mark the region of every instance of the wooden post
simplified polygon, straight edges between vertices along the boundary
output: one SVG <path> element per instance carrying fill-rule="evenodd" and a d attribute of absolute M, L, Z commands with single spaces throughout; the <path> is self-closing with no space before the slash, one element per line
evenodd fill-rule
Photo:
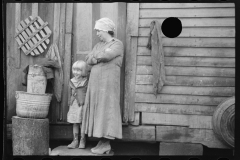
<path fill-rule="evenodd" d="M 41 119 L 21 118 L 13 115 L 12 120 L 12 133 L 13 151 L 13 155 L 48 155 L 49 153 L 49 120 L 47 119 Z"/>
<path fill-rule="evenodd" d="M 71 66 L 72 48 L 71 50 L 72 42 L 72 25 L 73 7 L 73 3 L 67 3 L 66 6 L 66 20 L 65 35 L 65 39 L 64 52 L 65 50 L 64 57 L 64 65 L 63 72 L 64 70 L 63 87 L 62 105 L 62 121 L 66 122 L 67 120 L 67 115 L 68 109 L 69 109 L 67 104 L 68 100 L 68 87 L 71 71 Z"/>
<path fill-rule="evenodd" d="M 125 78 L 125 89 L 124 108 L 124 112 L 123 121 L 126 122 L 133 122 L 134 120 L 135 97 L 135 93 L 136 73 L 136 63 L 137 49 L 138 37 L 137 39 L 138 34 L 138 30 L 139 12 L 139 5 L 140 4 L 136 3 L 129 4 L 131 3 L 127 4 L 127 14 L 126 43 L 127 47 L 126 49 Z"/>

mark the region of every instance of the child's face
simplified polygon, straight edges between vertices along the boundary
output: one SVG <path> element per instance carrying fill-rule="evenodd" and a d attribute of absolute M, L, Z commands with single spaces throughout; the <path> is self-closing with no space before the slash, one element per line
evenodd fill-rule
<path fill-rule="evenodd" d="M 75 78 L 80 78 L 82 75 L 82 70 L 79 68 L 73 68 L 73 74 Z"/>

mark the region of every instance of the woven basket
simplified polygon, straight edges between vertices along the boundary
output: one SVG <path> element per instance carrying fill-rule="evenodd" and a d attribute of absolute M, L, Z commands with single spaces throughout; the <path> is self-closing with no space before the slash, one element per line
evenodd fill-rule
<path fill-rule="evenodd" d="M 42 119 L 47 117 L 49 109 L 49 106 L 52 98 L 52 94 L 44 94 L 30 93 L 22 91 L 16 91 L 16 96 L 15 94 L 16 100 L 16 112 L 17 116 L 25 118 L 31 118 Z"/>

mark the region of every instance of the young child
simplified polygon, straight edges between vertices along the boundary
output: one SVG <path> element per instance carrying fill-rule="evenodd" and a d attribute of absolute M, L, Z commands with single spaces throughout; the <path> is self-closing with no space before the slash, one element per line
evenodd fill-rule
<path fill-rule="evenodd" d="M 74 139 L 73 139 L 72 143 L 67 146 L 69 148 L 85 148 L 85 146 L 86 140 L 85 135 L 81 135 L 80 143 L 79 141 L 78 143 L 78 138 L 80 131 L 82 119 L 82 111 L 85 99 L 87 88 L 88 81 L 87 64 L 83 61 L 79 60 L 74 63 L 72 67 L 72 71 L 74 76 L 69 82 L 69 100 L 68 98 L 69 111 L 67 115 L 67 122 L 72 123 L 73 123 L 73 135 Z"/>

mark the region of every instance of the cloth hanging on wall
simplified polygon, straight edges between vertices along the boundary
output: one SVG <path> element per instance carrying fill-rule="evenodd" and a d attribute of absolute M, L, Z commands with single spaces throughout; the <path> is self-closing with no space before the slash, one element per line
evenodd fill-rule
<path fill-rule="evenodd" d="M 160 25 L 158 21 L 152 21 L 150 25 L 150 35 L 148 41 L 147 48 L 150 50 L 152 63 L 153 80 L 153 92 L 156 97 L 159 92 L 160 92 L 166 80 L 165 74 L 164 55 L 162 44 L 162 36 L 161 29 Z"/>
<path fill-rule="evenodd" d="M 58 50 L 57 46 L 56 44 L 52 44 L 49 49 L 45 57 L 46 58 L 39 58 L 39 57 L 35 60 L 35 64 L 42 66 L 43 72 L 44 72 L 47 79 L 49 79 L 53 86 L 53 88 L 54 94 L 58 102 L 60 102 L 62 97 L 63 81 L 63 72 L 61 60 Z M 27 84 L 27 78 L 29 67 L 29 65 L 28 65 L 24 68 L 23 73 L 22 85 L 26 86 Z"/>

